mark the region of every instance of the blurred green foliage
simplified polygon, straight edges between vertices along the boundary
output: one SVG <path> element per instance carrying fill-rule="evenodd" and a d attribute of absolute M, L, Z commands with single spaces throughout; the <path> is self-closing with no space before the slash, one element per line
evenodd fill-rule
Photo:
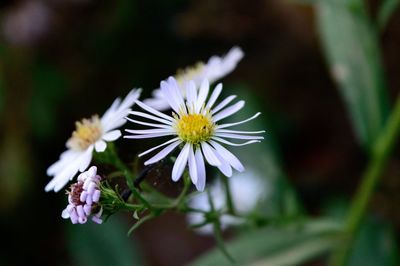
<path fill-rule="evenodd" d="M 381 60 L 378 36 L 376 29 L 368 16 L 363 0 L 329 0 L 327 1 L 319 1 L 315 4 L 317 17 L 317 24 L 328 61 L 330 70 L 335 80 L 339 86 L 340 91 L 345 101 L 351 119 L 352 125 L 361 144 L 369 151 L 383 127 L 388 115 L 389 104 L 386 86 L 384 76 L 384 69 Z"/>
<path fill-rule="evenodd" d="M 142 265 L 142 259 L 139 250 L 132 237 L 128 238 L 126 234 L 128 227 L 116 216 L 114 216 L 101 225 L 96 224 L 90 221 L 83 225 L 72 225 L 68 226 L 67 237 L 68 248 L 72 257 L 73 265 L 98 266 L 107 266 L 112 265 L 125 266 Z"/>

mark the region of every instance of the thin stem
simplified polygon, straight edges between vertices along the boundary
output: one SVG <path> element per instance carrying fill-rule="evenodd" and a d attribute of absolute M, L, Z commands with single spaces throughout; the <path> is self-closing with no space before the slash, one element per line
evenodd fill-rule
<path fill-rule="evenodd" d="M 337 249 L 335 253 L 331 256 L 330 265 L 336 266 L 345 265 L 354 241 L 355 236 L 358 231 L 359 226 L 367 210 L 368 204 L 375 188 L 384 169 L 390 154 L 396 142 L 400 129 L 400 95 L 396 101 L 395 107 L 394 108 L 385 127 L 373 147 L 371 160 L 362 177 L 361 183 L 354 198 L 350 207 L 346 221 L 345 230 L 345 237 L 343 245 Z"/>
<path fill-rule="evenodd" d="M 234 213 L 235 215 L 235 210 L 232 198 L 229 181 L 228 182 L 228 177 L 224 176 L 222 177 L 225 189 L 228 213 L 233 215 Z"/>

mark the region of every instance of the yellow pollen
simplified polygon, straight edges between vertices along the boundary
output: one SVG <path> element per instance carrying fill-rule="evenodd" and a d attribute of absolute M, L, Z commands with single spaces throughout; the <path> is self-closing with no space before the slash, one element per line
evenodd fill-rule
<path fill-rule="evenodd" d="M 183 84 L 183 82 L 193 79 L 196 75 L 202 71 L 204 67 L 204 63 L 203 62 L 199 62 L 194 65 L 188 67 L 184 69 L 178 69 L 176 74 L 175 77 L 175 78 L 179 84 Z"/>
<path fill-rule="evenodd" d="M 71 138 L 67 142 L 67 147 L 74 150 L 80 150 L 78 151 L 86 150 L 89 146 L 93 144 L 101 137 L 102 131 L 101 123 L 98 115 L 94 115 L 89 119 L 84 119 L 75 123 L 76 129 L 72 134 Z"/>
<path fill-rule="evenodd" d="M 176 128 L 179 138 L 185 142 L 188 142 L 196 145 L 202 142 L 209 140 L 213 135 L 215 126 L 210 116 L 209 115 L 195 114 L 181 115 L 179 119 L 176 124 Z"/>

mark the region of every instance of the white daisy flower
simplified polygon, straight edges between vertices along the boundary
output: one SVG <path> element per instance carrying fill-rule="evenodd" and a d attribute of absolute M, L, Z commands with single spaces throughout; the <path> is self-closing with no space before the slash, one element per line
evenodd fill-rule
<path fill-rule="evenodd" d="M 255 135 L 265 131 L 243 131 L 231 130 L 227 128 L 247 122 L 259 116 L 260 112 L 242 121 L 234 123 L 219 124 L 220 121 L 237 112 L 244 106 L 245 102 L 241 101 L 226 107 L 236 96 L 230 96 L 214 107 L 215 102 L 222 90 L 222 84 L 218 84 L 207 101 L 207 97 L 209 93 L 209 82 L 204 79 L 198 91 L 194 82 L 189 82 L 185 85 L 187 100 L 183 98 L 178 84 L 174 78 L 170 77 L 167 81 L 161 81 L 161 89 L 164 95 L 169 95 L 167 99 L 170 106 L 175 112 L 172 116 L 168 116 L 137 100 L 138 105 L 149 113 L 133 111 L 130 114 L 152 120 L 159 123 L 152 123 L 126 118 L 132 122 L 151 127 L 151 129 L 137 130 L 125 130 L 134 135 L 124 136 L 125 138 L 140 139 L 169 136 L 173 137 L 169 141 L 143 152 L 138 156 L 142 156 L 162 147 L 166 146 L 157 154 L 145 162 L 145 165 L 153 164 L 165 157 L 180 145 L 182 148 L 174 164 L 172 172 L 172 181 L 179 180 L 187 164 L 192 181 L 200 191 L 204 190 L 206 178 L 204 158 L 210 165 L 215 166 L 226 176 L 232 176 L 232 168 L 242 172 L 244 168 L 240 161 L 229 151 L 220 144 L 221 143 L 233 146 L 240 146 L 261 141 L 264 137 Z M 248 140 L 243 143 L 233 143 L 225 139 L 235 139 Z"/>
<path fill-rule="evenodd" d="M 226 55 L 221 57 L 217 56 L 213 56 L 209 59 L 207 63 L 199 62 L 195 66 L 190 66 L 185 69 L 178 70 L 177 74 L 174 76 L 180 86 L 181 92 L 184 97 L 186 92 L 183 85 L 191 80 L 196 84 L 198 88 L 204 79 L 208 79 L 211 84 L 218 80 L 230 73 L 235 69 L 239 61 L 243 58 L 244 54 L 240 47 L 233 47 Z M 153 108 L 157 110 L 162 111 L 169 109 L 170 107 L 166 98 L 161 89 L 160 88 L 153 91 L 153 97 L 149 99 L 144 100 L 144 103 Z"/>
<path fill-rule="evenodd" d="M 86 170 L 92 159 L 93 150 L 99 152 L 103 152 L 107 146 L 106 142 L 115 141 L 121 136 L 120 130 L 116 129 L 126 123 L 125 118 L 131 110 L 130 108 L 140 96 L 141 89 L 133 89 L 125 98 L 122 102 L 118 97 L 100 119 L 96 114 L 88 119 L 84 119 L 80 122 L 76 122 L 76 129 L 72 134 L 71 138 L 67 141 L 66 145 L 68 149 L 62 153 L 59 160 L 50 166 L 47 170 L 47 175 L 54 177 L 45 187 L 45 191 L 53 190 L 57 192 L 65 186 L 79 171 L 82 172 Z"/>
<path fill-rule="evenodd" d="M 255 172 L 250 170 L 245 173 L 234 174 L 228 181 L 233 205 L 237 214 L 245 215 L 254 210 L 259 202 L 265 200 L 269 192 L 269 186 L 268 186 L 265 178 Z M 214 208 L 219 211 L 226 211 L 227 207 L 226 194 L 224 184 L 218 179 L 209 187 Z M 207 193 L 203 192 L 192 197 L 189 202 L 189 207 L 207 212 L 212 210 L 211 208 Z M 242 224 L 245 220 L 228 214 L 224 214 L 220 218 L 221 229 L 225 229 L 228 227 Z M 187 220 L 190 225 L 200 224 L 204 222 L 204 214 L 196 212 L 198 213 L 191 213 L 187 215 Z M 196 229 L 196 232 L 200 234 L 213 234 L 213 224 L 207 224 Z"/>

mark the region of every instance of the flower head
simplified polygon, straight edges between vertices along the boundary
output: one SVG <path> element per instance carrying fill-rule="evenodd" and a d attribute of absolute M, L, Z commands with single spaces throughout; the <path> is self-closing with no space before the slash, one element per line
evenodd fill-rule
<path fill-rule="evenodd" d="M 251 171 L 247 171 L 246 173 L 235 174 L 228 181 L 234 207 L 237 214 L 245 215 L 254 210 L 259 202 L 265 199 L 268 193 L 267 181 L 255 172 Z M 210 187 L 211 199 L 212 199 L 214 208 L 218 211 L 225 211 L 227 207 L 225 188 L 220 180 L 216 180 Z M 203 192 L 192 197 L 189 202 L 189 207 L 207 212 L 212 210 L 211 208 L 207 193 Z M 225 229 L 230 226 L 242 224 L 245 220 L 226 214 L 220 216 L 220 224 L 222 229 Z M 190 225 L 202 224 L 205 218 L 203 214 L 198 212 L 187 214 L 187 220 Z M 196 229 L 196 232 L 203 234 L 213 234 L 213 224 L 206 224 Z"/>
<path fill-rule="evenodd" d="M 78 223 L 83 224 L 87 222 L 88 217 L 92 215 L 92 219 L 95 223 L 102 224 L 101 216 L 102 212 L 102 208 L 98 205 L 100 198 L 101 191 L 100 190 L 100 183 L 101 177 L 97 173 L 97 169 L 95 166 L 91 166 L 88 171 L 81 173 L 78 177 L 77 182 L 73 184 L 68 192 L 68 201 L 69 203 L 62 213 L 62 217 L 65 219 L 71 219 L 71 222 L 74 224 Z M 98 209 L 100 210 L 93 216 L 91 211 Z"/>
<path fill-rule="evenodd" d="M 201 82 L 205 79 L 212 83 L 220 79 L 233 71 L 238 63 L 243 57 L 243 51 L 238 47 L 233 47 L 226 55 L 221 57 L 217 56 L 213 56 L 209 59 L 207 63 L 199 62 L 193 66 L 178 70 L 174 77 L 176 80 L 183 96 L 186 92 L 184 88 L 185 83 L 192 81 L 194 82 L 196 86 L 200 86 Z M 144 103 L 153 108 L 161 111 L 169 109 L 170 107 L 166 98 L 169 96 L 164 94 L 161 89 L 157 89 L 153 91 L 153 97 L 149 99 L 144 100 Z"/>
<path fill-rule="evenodd" d="M 78 171 L 82 172 L 87 169 L 92 159 L 93 150 L 99 152 L 103 152 L 107 146 L 106 142 L 115 141 L 121 136 L 121 132 L 117 129 L 126 123 L 125 116 L 131 111 L 131 107 L 138 98 L 140 94 L 140 90 L 134 89 L 128 94 L 122 102 L 118 97 L 100 119 L 96 114 L 88 119 L 84 119 L 76 123 L 76 128 L 67 142 L 66 145 L 68 149 L 60 155 L 60 159 L 47 169 L 47 174 L 54 177 L 45 187 L 46 191 L 54 190 L 56 192 L 63 188 L 77 173 Z"/>
<path fill-rule="evenodd" d="M 244 105 L 244 101 L 240 101 L 233 105 L 227 106 L 236 96 L 230 96 L 214 107 L 215 102 L 222 90 L 222 84 L 217 85 L 208 100 L 209 82 L 205 79 L 198 90 L 193 80 L 185 85 L 186 93 L 186 101 L 182 95 L 179 85 L 174 78 L 170 77 L 167 81 L 161 81 L 161 89 L 164 95 L 170 95 L 166 99 L 174 112 L 172 116 L 166 115 L 139 101 L 136 103 L 149 113 L 133 111 L 129 114 L 152 120 L 159 123 L 150 123 L 128 118 L 132 122 L 151 127 L 151 129 L 137 130 L 125 130 L 133 134 L 124 137 L 134 139 L 141 139 L 168 136 L 173 137 L 169 141 L 148 150 L 138 156 L 142 156 L 162 147 L 167 146 L 144 163 L 146 165 L 155 163 L 165 157 L 180 145 L 182 148 L 174 164 L 172 172 L 172 180 L 178 181 L 188 164 L 191 180 L 201 192 L 205 188 L 206 175 L 204 157 L 210 165 L 215 166 L 226 176 L 232 176 L 232 168 L 242 172 L 244 168 L 240 161 L 229 151 L 220 144 L 221 143 L 233 146 L 239 146 L 257 142 L 264 138 L 256 135 L 265 131 L 241 131 L 225 129 L 230 127 L 244 123 L 257 117 L 260 113 L 240 122 L 225 124 L 219 124 L 220 121 L 239 111 Z M 236 144 L 225 139 L 249 140 L 247 142 Z"/>

